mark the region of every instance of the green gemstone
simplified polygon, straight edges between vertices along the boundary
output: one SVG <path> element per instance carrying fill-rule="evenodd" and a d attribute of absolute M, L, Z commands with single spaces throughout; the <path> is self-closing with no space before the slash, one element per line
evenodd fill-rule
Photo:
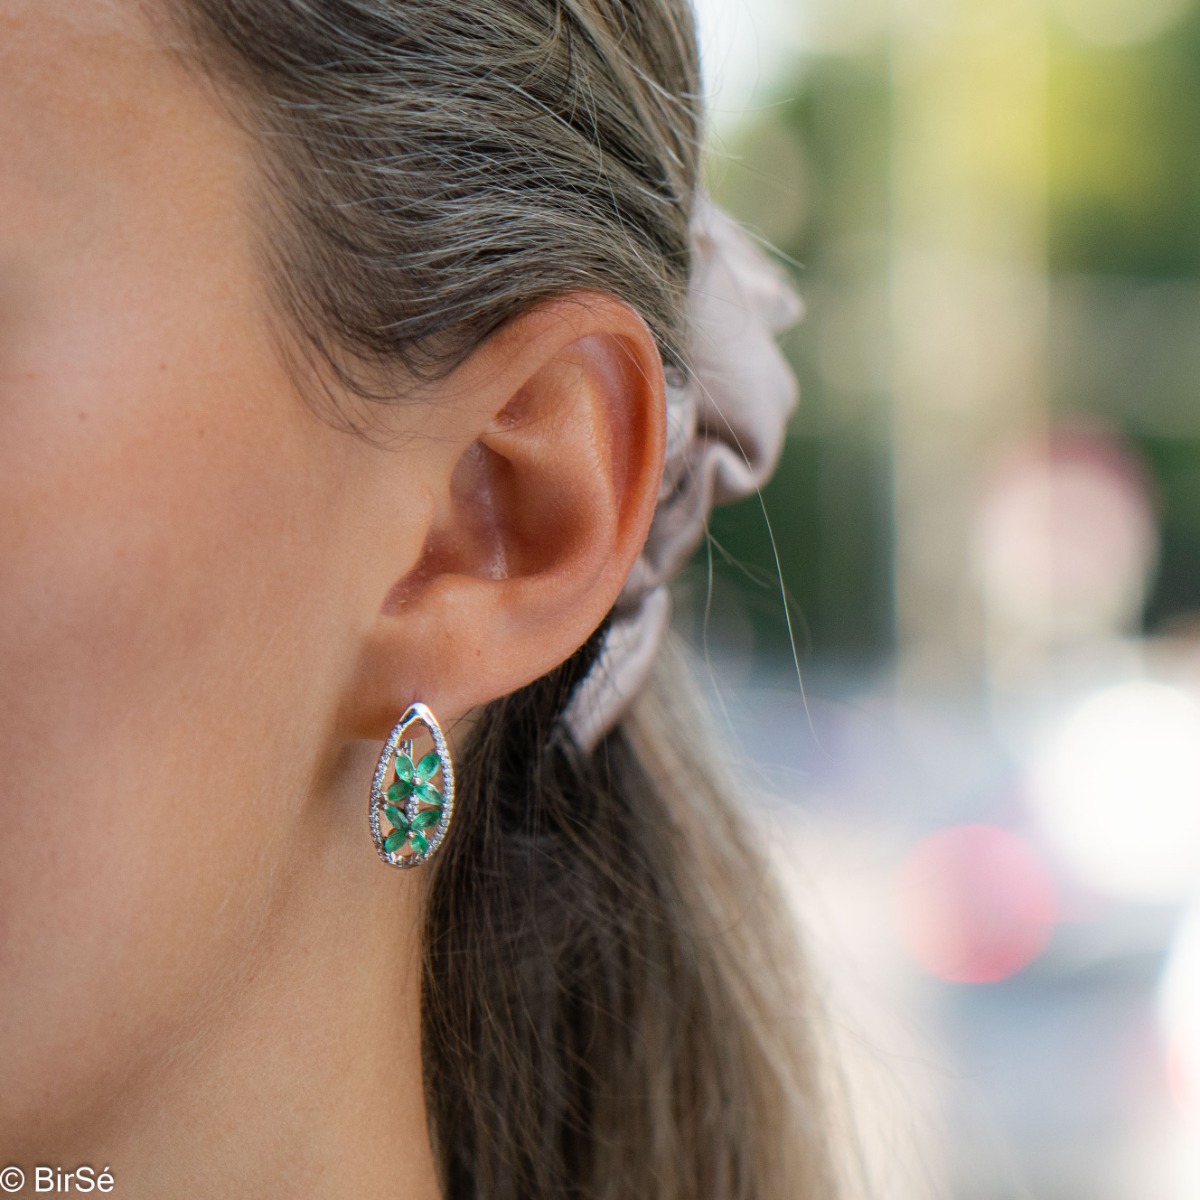
<path fill-rule="evenodd" d="M 403 847 L 407 834 L 400 830 L 396 830 L 387 838 L 384 844 L 385 851 L 389 854 L 394 854 Z"/>
<path fill-rule="evenodd" d="M 431 752 L 421 759 L 415 769 L 417 778 L 422 781 L 430 779 L 436 772 L 440 765 L 440 759 L 436 752 Z"/>
<path fill-rule="evenodd" d="M 384 806 L 384 811 L 388 820 L 395 829 L 406 831 L 409 827 L 409 823 L 406 817 L 399 809 L 389 804 Z"/>
<path fill-rule="evenodd" d="M 426 783 L 419 783 L 414 789 L 414 793 L 424 804 L 440 807 L 443 803 L 443 798 L 441 792 L 433 785 Z"/>
<path fill-rule="evenodd" d="M 412 794 L 415 785 L 410 781 L 398 781 L 390 786 L 387 792 L 387 796 L 390 801 L 397 804 L 402 803 Z"/>
<path fill-rule="evenodd" d="M 411 759 L 406 754 L 398 753 L 396 757 L 395 768 L 397 779 L 403 782 L 412 782 L 414 777 L 414 767 Z"/>
<path fill-rule="evenodd" d="M 419 812 L 412 820 L 410 828 L 415 831 L 425 830 L 436 824 L 442 816 L 442 810 L 438 808 L 430 808 Z"/>
<path fill-rule="evenodd" d="M 423 834 L 416 832 L 410 835 L 410 844 L 414 852 L 424 854 L 428 849 L 428 843 Z"/>

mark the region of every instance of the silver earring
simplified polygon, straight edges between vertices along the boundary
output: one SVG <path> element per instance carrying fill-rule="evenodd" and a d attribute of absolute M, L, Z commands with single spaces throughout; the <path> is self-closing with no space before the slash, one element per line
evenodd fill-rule
<path fill-rule="evenodd" d="M 423 865 L 434 855 L 446 834 L 452 815 L 454 795 L 453 766 L 443 731 L 428 706 L 417 702 L 406 710 L 385 742 L 372 782 L 368 813 L 371 833 L 380 859 L 392 867 L 405 868 Z M 423 725 L 433 743 L 433 750 L 416 760 L 413 749 L 413 733 Z"/>

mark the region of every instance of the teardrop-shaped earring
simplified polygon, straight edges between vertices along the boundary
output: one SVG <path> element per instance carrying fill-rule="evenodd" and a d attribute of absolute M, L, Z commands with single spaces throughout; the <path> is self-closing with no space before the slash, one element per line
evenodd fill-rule
<path fill-rule="evenodd" d="M 453 767 L 443 731 L 428 706 L 416 702 L 405 711 L 385 742 L 372 782 L 368 813 L 371 833 L 381 860 L 391 866 L 404 869 L 425 864 L 441 845 L 451 819 L 454 795 Z M 433 743 L 433 750 L 416 760 L 413 751 L 413 734 L 418 726 L 424 726 Z"/>

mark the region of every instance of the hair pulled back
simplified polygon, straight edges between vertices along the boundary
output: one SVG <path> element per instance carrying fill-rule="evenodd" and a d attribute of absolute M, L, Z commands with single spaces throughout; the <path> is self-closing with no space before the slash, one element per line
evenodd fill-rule
<path fill-rule="evenodd" d="M 562 668 L 486 709 L 460 764 L 454 833 L 431 870 L 425 925 L 422 1018 L 426 1107 L 446 1200 L 774 1200 L 835 1194 L 807 1008 L 783 906 L 744 834 L 744 820 L 704 761 L 677 684 L 658 679 L 592 755 L 581 756 L 561 734 L 560 712 L 596 656 L 601 630 Z M 264 144 L 268 277 L 299 341 L 360 397 L 395 399 L 381 379 L 437 379 L 510 318 L 544 299 L 579 290 L 607 291 L 632 304 L 653 330 L 668 368 L 685 369 L 689 229 L 702 134 L 698 54 L 687 0 L 170 0 L 213 74 L 234 87 Z"/>
<path fill-rule="evenodd" d="M 173 0 L 184 8 L 214 62 L 249 95 L 267 146 L 279 223 L 270 246 L 273 282 L 293 320 L 347 382 L 362 384 L 361 367 L 403 367 L 411 377 L 437 377 L 507 320 L 542 299 L 578 289 L 604 290 L 628 300 L 651 326 L 669 362 L 680 358 L 689 256 L 688 222 L 697 175 L 701 122 L 698 63 L 689 7 L 679 0 Z"/>

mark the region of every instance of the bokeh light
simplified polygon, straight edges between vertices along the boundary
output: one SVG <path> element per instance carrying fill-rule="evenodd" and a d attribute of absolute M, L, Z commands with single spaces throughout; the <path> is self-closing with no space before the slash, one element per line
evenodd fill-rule
<path fill-rule="evenodd" d="M 1047 445 L 1028 448 L 1010 458 L 996 473 L 986 492 L 979 519 L 978 548 L 981 582 L 992 612 L 1016 627 L 1051 638 L 1098 636 L 1131 626 L 1140 615 L 1144 603 L 1146 580 L 1158 554 L 1154 509 L 1141 467 L 1116 439 L 1098 432 L 1057 434 Z"/>
<path fill-rule="evenodd" d="M 1165 1048 L 1167 1071 L 1171 1091 L 1180 1108 L 1175 1139 L 1174 1170 L 1177 1180 L 1176 1194 L 1183 1200 L 1191 1200 L 1200 1193 L 1200 903 L 1196 903 L 1184 916 L 1178 926 L 1167 955 L 1158 991 L 1158 1011 Z"/>
<path fill-rule="evenodd" d="M 1093 694 L 1071 711 L 1050 739 L 1034 771 L 1033 798 L 1045 829 L 1082 880 L 1111 894 L 1138 900 L 1167 901 L 1191 895 L 1200 883 L 1200 704 L 1181 689 L 1157 683 L 1137 681 L 1117 685 Z"/>
<path fill-rule="evenodd" d="M 896 0 L 701 0 L 708 66 L 724 77 L 713 125 L 720 161 L 708 178 L 714 193 L 793 264 L 809 315 L 786 343 L 801 378 L 801 400 L 778 472 L 758 502 L 719 511 L 694 581 L 697 644 L 720 649 L 723 593 L 731 654 L 752 646 L 755 663 L 732 676 L 790 704 L 744 720 L 754 745 L 805 819 L 805 845 L 845 847 L 837 871 L 822 861 L 839 924 L 829 958 L 847 995 L 874 996 L 898 1026 L 928 1032 L 941 1051 L 905 1056 L 898 1077 L 944 1061 L 946 1178 L 913 1194 L 1075 1200 L 1200 1200 L 1200 1113 L 1188 1039 L 1172 1035 L 1171 1098 L 1152 1011 L 1160 964 L 1180 909 L 1200 900 L 1200 345 L 1200 181 L 1194 148 L 1200 121 L 1200 0 Z M 887 1151 L 880 1185 L 863 1193 L 911 1200 Z M 962 986 L 1016 973 L 1005 987 Z M 792 633 L 805 680 L 796 692 Z M 783 620 L 780 583 L 795 605 Z M 821 906 L 805 893 L 805 920 Z"/>
<path fill-rule="evenodd" d="M 1056 887 L 1035 851 L 1025 840 L 997 826 L 967 825 L 948 829 L 924 839 L 908 854 L 900 870 L 896 888 L 896 915 L 902 941 L 916 962 L 930 973 L 949 982 L 988 983 L 1008 978 L 1037 958 L 1047 945 L 1058 910 Z"/>
<path fill-rule="evenodd" d="M 1200 904 L 1197 904 L 1181 921 L 1168 953 L 1159 990 L 1158 1006 L 1166 1048 L 1169 1076 L 1173 1094 L 1182 1107 L 1200 1117 Z"/>

